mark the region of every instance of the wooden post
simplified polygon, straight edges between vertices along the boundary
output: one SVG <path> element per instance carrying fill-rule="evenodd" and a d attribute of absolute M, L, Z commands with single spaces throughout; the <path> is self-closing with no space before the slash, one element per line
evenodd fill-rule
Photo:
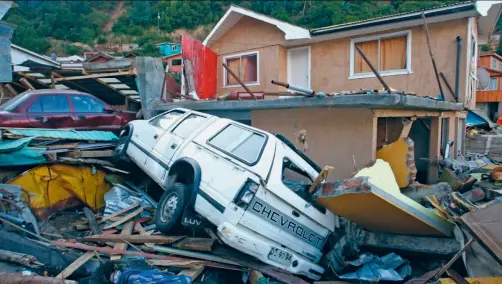
<path fill-rule="evenodd" d="M 439 88 L 441 96 L 444 98 L 444 94 L 440 80 L 436 64 L 432 51 L 430 43 L 430 36 L 428 28 L 427 23 L 424 12 L 422 12 L 422 17 L 424 21 L 424 26 L 426 34 L 426 36 L 429 52 L 433 66 Z"/>
<path fill-rule="evenodd" d="M 390 88 L 383 79 L 375 68 L 363 52 L 357 45 L 354 45 L 356 50 L 357 50 L 363 59 L 368 65 L 377 78 L 384 87 L 386 91 L 390 94 L 391 93 L 391 89 Z"/>
<path fill-rule="evenodd" d="M 22 78 L 18 80 L 20 81 L 18 82 L 20 82 L 26 87 L 30 90 L 36 90 L 28 81 L 26 78 Z"/>
<path fill-rule="evenodd" d="M 236 75 L 225 63 L 223 63 L 223 67 L 228 71 L 228 73 L 232 75 L 236 80 L 250 95 L 253 99 L 253 100 L 257 100 L 257 99 L 247 86 L 245 86 L 245 85 Z"/>
<path fill-rule="evenodd" d="M 430 120 L 431 122 L 429 134 L 429 158 L 431 161 L 429 165 L 428 176 L 428 184 L 435 184 L 439 177 L 439 171 L 438 158 L 442 155 L 440 154 L 441 140 L 441 118 L 435 117 L 431 117 Z"/>
<path fill-rule="evenodd" d="M 50 75 L 51 81 L 51 88 L 54 89 L 56 88 L 55 83 L 54 73 L 52 71 L 51 73 L 51 77 Z"/>
<path fill-rule="evenodd" d="M 18 93 L 10 84 L 6 84 L 5 86 L 8 91 L 12 94 L 12 98 L 13 97 L 18 95 Z"/>

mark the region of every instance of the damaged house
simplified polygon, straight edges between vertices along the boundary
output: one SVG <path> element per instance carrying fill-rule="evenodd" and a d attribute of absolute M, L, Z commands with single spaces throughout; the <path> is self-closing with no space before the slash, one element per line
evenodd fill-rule
<path fill-rule="evenodd" d="M 475 0 L 442 6 L 424 11 L 409 12 L 372 19 L 309 30 L 236 6 L 232 5 L 203 42 L 217 54 L 217 95 L 233 92 L 246 92 L 221 64 L 226 64 L 253 93 L 263 95 L 264 100 L 219 101 L 160 103 L 155 108 L 157 112 L 183 107 L 233 119 L 252 126 L 284 135 L 307 153 L 319 165 L 333 165 L 337 169 L 328 177 L 332 180 L 346 178 L 355 170 L 376 159 L 381 148 L 394 142 L 401 136 L 413 139 L 418 181 L 422 183 L 434 183 L 438 177 L 437 158 L 443 156 L 447 143 L 453 158 L 464 152 L 464 146 L 466 109 L 474 108 L 477 82 L 476 73 L 479 46 L 487 42 L 499 17 L 501 4 L 490 5 Z M 271 83 L 272 79 L 333 95 L 320 98 L 278 98 L 277 94 L 286 88 Z M 382 93 L 382 85 L 369 66 L 355 48 L 361 49 L 391 90 Z M 433 53 L 438 72 L 437 78 L 431 63 L 430 51 Z M 427 39 L 430 35 L 430 49 Z"/>

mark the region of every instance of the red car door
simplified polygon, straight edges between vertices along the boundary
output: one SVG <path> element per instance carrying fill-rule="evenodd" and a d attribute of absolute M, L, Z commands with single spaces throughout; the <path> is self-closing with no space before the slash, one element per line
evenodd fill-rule
<path fill-rule="evenodd" d="M 75 119 L 76 128 L 82 130 L 96 130 L 111 131 L 117 133 L 121 130 L 121 120 L 110 107 L 103 102 L 92 96 L 88 95 L 72 95 L 69 96 L 75 113 L 76 121 Z"/>
<path fill-rule="evenodd" d="M 30 106 L 27 110 L 27 116 L 33 128 L 75 128 L 74 115 L 70 108 L 69 102 L 66 94 L 43 94 L 38 97 Z"/>

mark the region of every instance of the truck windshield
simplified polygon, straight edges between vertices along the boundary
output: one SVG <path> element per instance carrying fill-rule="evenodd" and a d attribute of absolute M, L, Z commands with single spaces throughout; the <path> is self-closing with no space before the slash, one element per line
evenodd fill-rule
<path fill-rule="evenodd" d="M 4 104 L 0 105 L 0 110 L 8 111 L 12 111 L 13 110 L 19 105 L 23 102 L 30 97 L 30 94 L 20 94 L 10 99 L 6 102 Z"/>

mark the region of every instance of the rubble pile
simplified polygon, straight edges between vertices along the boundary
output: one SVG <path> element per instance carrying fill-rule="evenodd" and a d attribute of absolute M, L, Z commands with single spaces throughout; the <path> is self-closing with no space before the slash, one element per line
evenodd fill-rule
<path fill-rule="evenodd" d="M 151 190 L 153 183 L 137 168 L 112 159 L 118 138 L 111 133 L 62 130 L 43 130 L 3 129 L 1 145 L 5 171 L 0 188 L 0 239 L 0 278 L 2 283 L 273 283 L 312 283 L 312 280 L 264 263 L 224 243 L 218 228 L 206 222 L 199 228 L 177 224 L 167 232 L 156 227 L 156 211 L 162 210 L 158 195 Z M 360 283 L 371 282 L 426 283 L 437 281 L 444 283 L 498 283 L 502 274 L 502 225 L 502 164 L 488 156 L 473 153 L 453 159 L 446 155 L 441 161 L 440 183 L 429 185 L 417 183 L 413 141 L 406 136 L 379 149 L 376 161 L 354 173 L 352 177 L 331 182 L 326 180 L 333 167 L 326 167 L 312 184 L 302 184 L 287 180 L 294 192 L 313 202 L 316 208 L 334 212 L 334 232 L 327 238 L 319 264 L 326 270 L 317 283 Z M 8 155 L 20 157 L 14 167 L 7 161 Z M 224 232 L 232 233 L 229 226 Z"/>

